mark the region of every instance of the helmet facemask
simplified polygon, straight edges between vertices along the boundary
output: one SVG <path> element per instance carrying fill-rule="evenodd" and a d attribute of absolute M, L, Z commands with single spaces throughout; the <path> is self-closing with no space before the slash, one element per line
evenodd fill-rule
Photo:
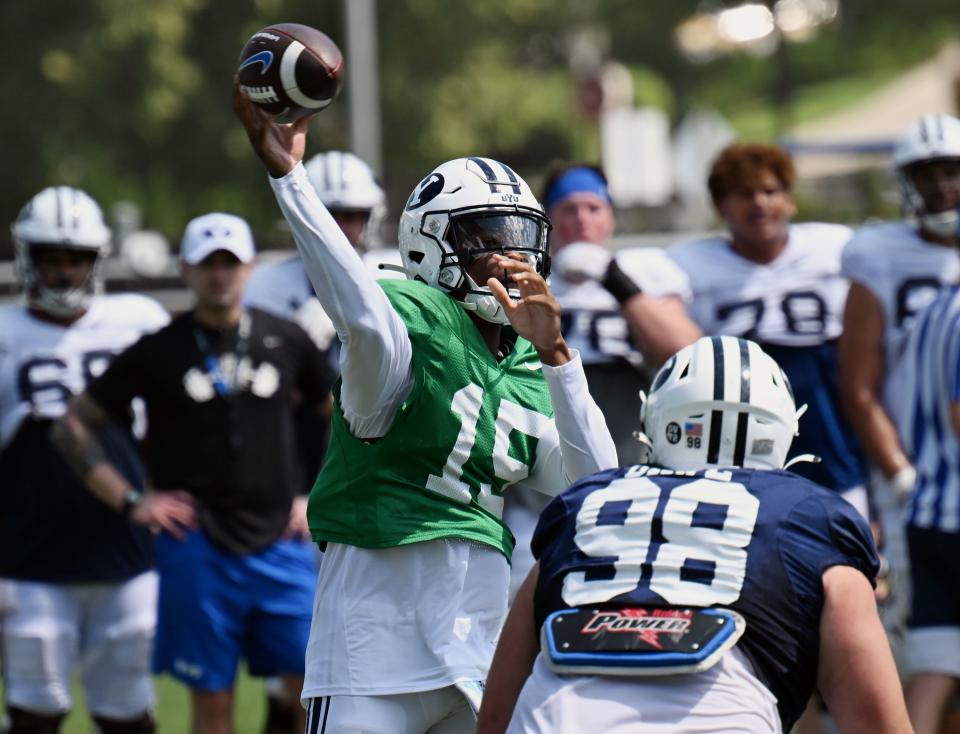
<path fill-rule="evenodd" d="M 89 253 L 91 262 L 89 273 L 81 285 L 73 285 L 61 282 L 51 286 L 45 283 L 35 259 L 39 250 L 61 248 L 59 243 L 17 243 L 16 268 L 19 279 L 26 292 L 28 305 L 32 308 L 59 318 L 69 318 L 87 310 L 94 296 L 99 295 L 102 291 L 102 280 L 100 273 L 102 259 L 98 251 L 76 248 L 76 251 Z"/>
<path fill-rule="evenodd" d="M 485 255 L 518 253 L 545 279 L 549 274 L 550 262 L 547 252 L 547 238 L 550 226 L 542 207 L 526 183 L 506 165 L 492 159 L 472 157 L 452 160 L 438 166 L 414 188 L 401 215 L 398 236 L 403 271 L 407 276 L 445 292 L 462 304 L 465 309 L 492 323 L 507 324 L 508 320 L 503 308 L 486 284 L 488 277 L 503 276 L 494 269 L 475 267 Z M 501 278 L 512 298 L 519 298 L 519 291 L 509 279 Z M 470 276 L 471 267 L 477 277 Z"/>
<path fill-rule="evenodd" d="M 503 324 L 509 323 L 501 305 L 485 283 L 479 283 L 470 273 L 471 267 L 484 257 L 517 253 L 544 278 L 548 277 L 550 264 L 546 243 L 549 225 L 542 214 L 507 210 L 500 211 L 489 208 L 450 214 L 445 239 L 448 247 L 441 258 L 439 284 L 464 304 L 465 308 L 487 321 Z M 501 281 L 512 299 L 519 300 L 520 292 L 512 282 L 504 277 Z"/>
<path fill-rule="evenodd" d="M 16 250 L 16 267 L 18 278 L 26 292 L 28 306 L 60 318 L 72 317 L 86 310 L 95 295 L 102 291 L 101 262 L 109 251 L 110 231 L 105 224 L 100 207 L 87 193 L 71 187 L 62 186 L 45 189 L 33 197 L 23 208 L 11 228 Z M 35 261 L 36 254 L 44 248 L 64 250 L 88 254 L 92 264 L 87 277 L 82 284 L 46 284 Z"/>
<path fill-rule="evenodd" d="M 915 178 L 918 171 L 930 164 L 960 164 L 960 119 L 943 114 L 921 116 L 906 129 L 895 145 L 892 160 L 895 175 L 901 194 L 906 215 L 911 218 L 924 230 L 938 237 L 957 237 L 960 220 L 956 205 L 929 208 L 923 191 L 917 186 Z"/>
<path fill-rule="evenodd" d="M 948 207 L 940 211 L 929 211 L 928 198 L 917 184 L 915 178 L 924 167 L 936 164 L 950 163 L 960 169 L 960 159 L 951 157 L 917 162 L 897 170 L 897 181 L 902 195 L 905 210 L 924 230 L 938 237 L 953 237 L 960 234 L 960 212 L 956 206 Z M 959 169 L 952 186 L 960 190 L 960 171 Z"/>

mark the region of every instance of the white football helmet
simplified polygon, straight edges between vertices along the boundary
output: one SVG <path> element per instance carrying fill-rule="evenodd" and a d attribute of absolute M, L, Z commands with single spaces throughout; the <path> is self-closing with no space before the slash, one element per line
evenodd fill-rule
<path fill-rule="evenodd" d="M 379 232 L 387 211 L 385 193 L 371 167 L 352 152 L 330 151 L 316 155 L 304 164 L 307 175 L 323 204 L 332 212 L 340 211 L 369 212 L 369 218 L 360 245 L 367 250 L 377 244 Z"/>
<path fill-rule="evenodd" d="M 399 224 L 399 245 L 405 273 L 411 278 L 447 292 L 463 304 L 464 308 L 493 323 L 507 324 L 508 320 L 502 307 L 486 285 L 478 285 L 465 270 L 479 255 L 497 252 L 521 252 L 541 276 L 548 277 L 551 266 L 546 244 L 550 225 L 542 207 L 527 184 L 510 167 L 492 159 L 471 157 L 452 160 L 437 167 L 415 187 L 406 204 Z M 512 297 L 519 297 L 516 289 L 507 288 Z"/>
<path fill-rule="evenodd" d="M 799 415 L 788 380 L 778 364 L 754 342 L 730 336 L 703 337 L 678 352 L 665 363 L 655 377 L 648 397 L 642 395 L 640 440 L 651 448 L 650 462 L 672 469 L 698 470 L 714 466 L 778 469 L 783 467 L 798 426 Z"/>
<path fill-rule="evenodd" d="M 11 228 L 16 250 L 16 266 L 18 277 L 27 294 L 28 305 L 56 316 L 71 316 L 86 309 L 94 295 L 102 290 L 100 266 L 109 249 L 111 233 L 105 222 L 101 208 L 94 199 L 82 190 L 66 186 L 48 187 L 34 196 L 21 210 Z M 48 287 L 41 280 L 33 259 L 34 250 L 45 247 L 57 247 L 93 252 L 96 258 L 91 274 L 82 287 Z"/>
<path fill-rule="evenodd" d="M 960 214 L 953 208 L 943 212 L 928 212 L 924 200 L 908 172 L 914 166 L 946 159 L 960 159 L 960 119 L 944 114 L 924 115 L 910 125 L 898 141 L 893 151 L 893 164 L 897 181 L 908 215 L 914 218 L 925 229 L 933 234 L 946 237 L 955 235 L 960 227 Z"/>

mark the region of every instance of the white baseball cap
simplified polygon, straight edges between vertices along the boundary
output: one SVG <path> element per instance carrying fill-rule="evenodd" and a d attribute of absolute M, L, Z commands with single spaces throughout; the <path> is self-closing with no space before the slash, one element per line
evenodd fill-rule
<path fill-rule="evenodd" d="M 224 213 L 210 213 L 193 219 L 187 225 L 181 243 L 180 257 L 186 264 L 195 265 L 201 262 L 211 254 L 219 250 L 224 250 L 231 253 L 242 263 L 251 263 L 255 258 L 255 249 L 252 233 L 246 221 L 237 216 Z"/>

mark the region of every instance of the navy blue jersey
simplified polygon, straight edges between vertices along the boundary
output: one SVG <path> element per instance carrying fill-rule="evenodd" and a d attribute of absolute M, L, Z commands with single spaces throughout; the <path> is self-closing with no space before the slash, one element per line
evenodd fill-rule
<path fill-rule="evenodd" d="M 690 280 L 693 300 L 689 307 L 690 316 L 708 335 L 732 335 L 755 341 L 780 364 L 793 385 L 797 406 L 807 404 L 807 412 L 800 422 L 800 435 L 792 447 L 791 456 L 810 452 L 822 458 L 821 464 L 797 464 L 797 473 L 828 488 L 843 491 L 865 484 L 863 457 L 851 429 L 841 417 L 837 395 L 837 367 L 835 343 L 842 331 L 842 320 L 849 284 L 841 274 L 841 262 L 853 232 L 846 226 L 809 222 L 790 225 L 784 249 L 770 262 L 757 263 L 739 253 L 726 236 L 711 237 L 670 248 L 668 254 L 684 269 Z"/>
<path fill-rule="evenodd" d="M 153 565 L 152 536 L 145 526 L 132 524 L 86 489 L 48 439 L 52 420 L 25 419 L 8 446 L 0 452 L 0 577 L 57 584 L 74 583 L 111 583 L 124 581 L 150 569 Z M 115 425 L 100 430 L 97 437 L 107 457 L 132 486 L 143 489 L 143 475 L 134 438 L 126 427 Z"/>
<path fill-rule="evenodd" d="M 801 462 L 791 469 L 805 478 L 836 491 L 843 491 L 865 483 L 866 472 L 862 451 L 855 433 L 840 412 L 836 339 L 818 345 L 797 347 L 764 343 L 760 346 L 781 366 L 791 383 L 797 406 L 807 404 L 807 410 L 801 418 L 799 434 L 791 446 L 790 455 L 813 454 L 821 458 L 819 463 Z"/>
<path fill-rule="evenodd" d="M 535 597 L 535 611 L 538 628 L 551 611 L 611 601 L 639 605 L 721 606 L 738 612 L 747 620 L 746 632 L 737 645 L 754 666 L 757 676 L 776 697 L 785 732 L 802 712 L 815 686 L 818 663 L 820 617 L 823 603 L 822 573 L 833 565 L 850 565 L 874 581 L 879 565 L 869 528 L 854 508 L 835 494 L 789 472 L 738 469 L 683 472 L 640 466 L 601 472 L 582 480 L 552 501 L 542 514 L 531 546 L 541 565 Z"/>
<path fill-rule="evenodd" d="M 51 583 L 100 583 L 125 581 L 152 567 L 152 537 L 147 527 L 135 526 L 88 491 L 47 438 L 53 422 L 64 415 L 69 401 L 107 368 L 113 357 L 143 335 L 163 326 L 169 320 L 164 309 L 153 300 L 133 293 L 95 297 L 84 314 L 68 325 L 45 320 L 19 303 L 0 306 L 0 577 Z M 104 430 L 99 437 L 107 456 L 133 486 L 141 486 L 142 469 L 133 437 L 127 427 L 131 413 L 129 402 L 123 409 L 118 425 Z"/>

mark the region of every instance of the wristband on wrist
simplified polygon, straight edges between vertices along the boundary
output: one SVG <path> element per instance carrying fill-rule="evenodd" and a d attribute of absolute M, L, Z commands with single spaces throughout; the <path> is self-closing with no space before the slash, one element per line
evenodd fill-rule
<path fill-rule="evenodd" d="M 620 268 L 615 257 L 612 258 L 605 274 L 599 285 L 603 287 L 622 305 L 629 299 L 638 294 L 642 293 L 642 289 Z"/>
<path fill-rule="evenodd" d="M 916 480 L 916 471 L 913 466 L 908 465 L 899 470 L 889 481 L 897 499 L 905 497 L 913 490 Z"/>
<path fill-rule="evenodd" d="M 125 492 L 123 496 L 123 502 L 119 512 L 124 518 L 129 518 L 133 510 L 143 500 L 143 493 L 140 491 L 130 487 Z"/>

